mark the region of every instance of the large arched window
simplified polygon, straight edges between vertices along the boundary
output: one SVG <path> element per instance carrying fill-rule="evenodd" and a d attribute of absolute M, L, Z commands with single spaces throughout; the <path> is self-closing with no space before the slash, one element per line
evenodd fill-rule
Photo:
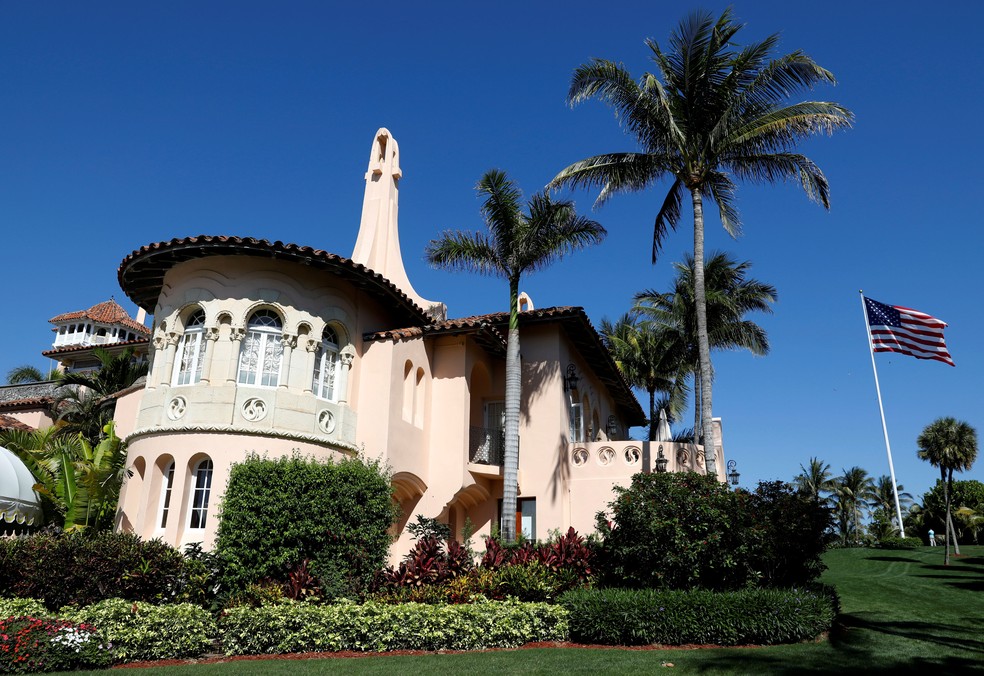
<path fill-rule="evenodd" d="M 321 399 L 335 400 L 335 376 L 339 349 L 337 333 L 330 327 L 326 326 L 324 330 L 322 340 L 316 352 L 312 389 L 315 395 Z"/>
<path fill-rule="evenodd" d="M 160 505 L 158 523 L 159 530 L 164 530 L 167 524 L 174 479 L 175 462 L 171 461 L 164 469 L 162 479 Z"/>
<path fill-rule="evenodd" d="M 213 462 L 207 458 L 202 460 L 196 465 L 192 475 L 194 483 L 191 498 L 191 506 L 189 524 L 189 529 L 205 529 L 209 501 L 213 469 Z"/>
<path fill-rule="evenodd" d="M 203 310 L 197 310 L 186 322 L 184 332 L 178 344 L 171 383 L 175 385 L 184 385 L 195 384 L 201 379 L 206 347 L 204 335 L 205 314 Z"/>
<path fill-rule="evenodd" d="M 240 357 L 238 382 L 242 384 L 275 387 L 279 384 L 280 373 L 283 353 L 282 334 L 282 323 L 280 317 L 273 311 L 264 309 L 256 312 L 251 316 L 247 326 L 247 333 L 243 342 Z"/>

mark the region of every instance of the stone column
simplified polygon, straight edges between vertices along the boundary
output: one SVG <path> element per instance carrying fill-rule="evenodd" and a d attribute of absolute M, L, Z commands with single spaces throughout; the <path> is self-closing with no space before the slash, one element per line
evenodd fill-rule
<path fill-rule="evenodd" d="M 304 371 L 306 379 L 303 390 L 305 394 L 313 394 L 313 377 L 316 354 L 320 343 L 314 339 L 309 338 L 304 342 L 305 356 L 305 366 Z"/>
<path fill-rule="evenodd" d="M 203 337 L 206 342 L 206 346 L 200 382 L 206 384 L 210 383 L 211 368 L 214 357 L 214 352 L 216 343 L 219 336 L 219 331 L 218 327 L 205 329 Z"/>
<path fill-rule="evenodd" d="M 244 328 L 238 327 L 232 327 L 230 333 L 230 339 L 232 342 L 232 352 L 227 372 L 226 382 L 229 384 L 235 384 L 237 380 L 238 365 L 242 343 L 246 332 Z"/>
<path fill-rule="evenodd" d="M 162 376 L 164 355 L 163 352 L 166 346 L 166 340 L 163 334 L 158 333 L 154 337 L 152 341 L 154 352 L 151 365 L 152 369 L 150 372 L 148 380 L 148 390 L 154 389 L 160 384 Z"/>
<path fill-rule="evenodd" d="M 337 389 L 337 394 L 336 399 L 339 404 L 346 404 L 348 400 L 348 387 L 349 373 L 354 357 L 354 350 L 351 346 L 347 346 L 339 353 L 339 366 L 336 385 Z"/>
<path fill-rule="evenodd" d="M 170 386 L 173 373 L 173 369 L 177 343 L 181 337 L 175 332 L 168 332 L 164 338 L 165 346 L 163 369 L 161 376 L 161 386 Z"/>
<path fill-rule="evenodd" d="M 297 342 L 297 336 L 288 333 L 284 333 L 281 338 L 281 343 L 283 347 L 281 369 L 281 374 L 279 388 L 287 389 L 290 383 L 290 373 L 293 350 L 296 346 Z"/>

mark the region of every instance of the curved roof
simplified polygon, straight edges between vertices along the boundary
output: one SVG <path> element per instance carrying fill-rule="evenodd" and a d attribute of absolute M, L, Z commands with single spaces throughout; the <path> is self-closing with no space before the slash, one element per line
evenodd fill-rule
<path fill-rule="evenodd" d="M 66 313 L 54 317 L 48 321 L 54 323 L 79 319 L 87 319 L 94 322 L 106 324 L 116 324 L 124 326 L 133 331 L 143 335 L 149 335 L 150 332 L 147 327 L 132 319 L 122 307 L 112 299 L 93 306 L 88 309 Z"/>
<path fill-rule="evenodd" d="M 249 256 L 287 261 L 326 271 L 339 276 L 365 291 L 386 305 L 392 308 L 410 324 L 429 324 L 433 322 L 424 311 L 391 281 L 361 264 L 327 251 L 289 243 L 246 237 L 200 235 L 151 244 L 134 251 L 121 261 L 118 273 L 119 285 L 131 300 L 149 313 L 153 313 L 167 272 L 176 265 L 186 261 L 214 256 Z"/>
<path fill-rule="evenodd" d="M 22 461 L 12 452 L 0 445 L 0 520 L 10 523 L 33 525 L 41 522 L 42 514 L 39 497 L 33 489 L 35 482 L 34 477 Z"/>

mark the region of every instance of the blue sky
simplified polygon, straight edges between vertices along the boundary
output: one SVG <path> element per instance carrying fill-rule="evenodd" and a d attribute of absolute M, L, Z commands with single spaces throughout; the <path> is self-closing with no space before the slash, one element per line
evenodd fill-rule
<path fill-rule="evenodd" d="M 122 295 L 115 274 L 122 257 L 144 244 L 194 234 L 236 234 L 314 246 L 349 256 L 355 241 L 370 145 L 376 128 L 389 127 L 401 147 L 401 241 L 408 274 L 421 296 L 446 301 L 453 317 L 505 309 L 507 293 L 503 282 L 429 269 L 422 260 L 425 244 L 444 229 L 477 229 L 481 226 L 473 185 L 486 169 L 503 168 L 531 194 L 563 167 L 593 153 L 635 149 L 603 105 L 591 102 L 570 110 L 564 99 L 572 69 L 594 56 L 620 61 L 636 76 L 649 68 L 644 38 L 663 41 L 688 10 L 701 6 L 718 13 L 725 3 L 491 3 L 157 2 L 60 2 L 0 4 L 0 223 L 5 238 L 0 259 L 7 323 L 0 335 L 0 373 L 20 364 L 47 365 L 39 353 L 50 346 L 49 317 Z M 707 246 L 753 262 L 753 276 L 778 286 L 776 314 L 760 318 L 774 348 L 766 359 L 739 353 L 716 355 L 715 415 L 723 417 L 726 456 L 737 461 L 745 486 L 760 479 L 791 478 L 813 454 L 839 469 L 858 464 L 875 476 L 888 472 L 858 291 L 883 302 L 917 308 L 949 322 L 946 337 L 957 368 L 890 354 L 877 357 L 898 479 L 918 496 L 932 484 L 936 472 L 915 457 L 917 433 L 938 416 L 952 415 L 982 430 L 982 316 L 973 289 L 982 237 L 977 193 L 982 149 L 979 26 L 984 12 L 978 3 L 869 3 L 833 1 L 822 7 L 790 2 L 747 2 L 735 5 L 743 43 L 781 32 L 781 51 L 803 50 L 838 76 L 838 85 L 817 90 L 812 98 L 839 101 L 857 114 L 854 130 L 805 143 L 802 149 L 824 169 L 833 189 L 829 213 L 809 202 L 796 186 L 742 186 L 739 196 L 746 234 L 731 241 L 711 211 Z M 666 187 L 616 199 L 592 215 L 610 230 L 606 243 L 524 280 L 536 306 L 583 305 L 594 322 L 621 314 L 639 289 L 668 287 L 674 263 L 693 245 L 687 227 L 670 236 L 656 266 L 648 260 L 652 221 Z M 589 211 L 595 192 L 571 195 Z M 984 480 L 984 458 L 967 476 Z"/>

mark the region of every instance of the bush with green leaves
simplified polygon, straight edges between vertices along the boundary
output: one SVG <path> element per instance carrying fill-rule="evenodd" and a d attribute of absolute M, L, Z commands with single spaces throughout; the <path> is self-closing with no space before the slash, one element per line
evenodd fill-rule
<path fill-rule="evenodd" d="M 877 546 L 882 549 L 899 550 L 910 550 L 918 548 L 922 545 L 922 541 L 916 537 L 889 537 L 881 539 Z"/>
<path fill-rule="evenodd" d="M 8 595 L 39 599 L 51 610 L 67 605 L 85 606 L 114 596 L 131 600 L 158 601 L 169 600 L 183 568 L 184 560 L 180 552 L 158 540 L 143 541 L 134 534 L 81 530 L 69 532 L 43 532 L 28 537 L 0 541 L 0 587 Z"/>
<path fill-rule="evenodd" d="M 0 620 L 0 673 L 35 673 L 109 667 L 113 661 L 112 651 L 95 627 L 86 624 L 45 617 L 19 616 L 2 616 Z"/>
<path fill-rule="evenodd" d="M 387 531 L 396 518 L 389 480 L 377 463 L 345 458 L 338 462 L 320 462 L 297 455 L 273 459 L 251 455 L 243 462 L 233 466 L 222 505 L 215 549 L 222 562 L 222 581 L 226 590 L 234 593 L 265 579 L 286 583 L 291 573 L 307 558 L 325 598 L 359 595 L 386 560 L 390 539 Z"/>
<path fill-rule="evenodd" d="M 44 617 L 54 617 L 55 615 L 46 608 L 44 604 L 36 599 L 26 598 L 0 598 L 0 618 L 4 617 L 19 616 Z"/>
<path fill-rule="evenodd" d="M 65 608 L 58 612 L 60 616 L 95 627 L 105 642 L 111 644 L 113 658 L 117 662 L 168 659 L 200 656 L 208 651 L 218 633 L 215 621 L 208 611 L 196 605 L 188 603 L 157 605 L 120 599 L 109 599 L 80 609 Z"/>
<path fill-rule="evenodd" d="M 479 602 L 467 605 L 434 605 L 411 603 L 392 605 L 370 602 L 360 605 L 348 602 L 326 605 L 293 602 L 256 608 L 244 607 L 229 609 L 221 619 L 220 627 L 223 646 L 228 655 L 269 654 L 316 651 L 463 650 L 516 647 L 529 642 L 563 640 L 567 637 L 567 612 L 555 604 L 508 602 Z"/>
<path fill-rule="evenodd" d="M 812 639 L 829 630 L 837 614 L 836 600 L 827 589 L 808 590 L 750 589 L 726 592 L 637 589 L 582 589 L 565 593 L 559 603 L 568 611 L 570 640 L 581 643 L 613 645 L 666 645 L 705 644 L 728 645 L 789 643 Z"/>

